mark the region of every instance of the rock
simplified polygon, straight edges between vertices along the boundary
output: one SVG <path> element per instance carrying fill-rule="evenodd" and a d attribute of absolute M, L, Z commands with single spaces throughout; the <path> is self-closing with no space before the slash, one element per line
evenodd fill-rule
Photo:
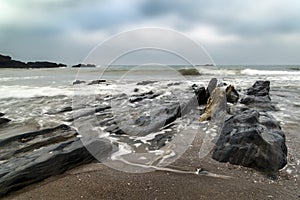
<path fill-rule="evenodd" d="M 181 75 L 186 76 L 197 76 L 201 75 L 199 71 L 195 68 L 191 68 L 189 69 L 179 69 L 178 71 Z"/>
<path fill-rule="evenodd" d="M 77 80 L 76 79 L 73 83 L 73 85 L 82 84 L 83 83 L 87 83 L 85 81 Z"/>
<path fill-rule="evenodd" d="M 0 126 L 6 124 L 12 120 L 5 118 L 0 118 Z"/>
<path fill-rule="evenodd" d="M 246 96 L 241 99 L 241 103 L 246 105 L 251 108 L 255 108 L 260 110 L 263 111 L 273 111 L 277 110 L 275 106 L 272 104 L 271 99 L 269 95 L 270 87 L 270 82 L 268 81 L 256 81 L 255 84 L 246 91 L 247 96 Z"/>
<path fill-rule="evenodd" d="M 5 61 L 0 61 L 0 68 L 28 68 L 26 64 L 24 62 L 12 60 L 5 60 L 7 61 L 3 60 Z"/>
<path fill-rule="evenodd" d="M 247 105 L 250 108 L 254 108 L 258 110 L 265 111 L 275 111 L 277 110 L 275 106 L 272 104 L 271 99 L 269 96 L 269 95 L 262 96 L 258 96 L 250 95 L 251 96 L 246 96 L 242 98 L 240 102 L 243 104 Z"/>
<path fill-rule="evenodd" d="M 67 107 L 64 107 L 57 112 L 57 113 L 61 113 L 68 112 L 72 111 L 74 109 L 70 106 L 65 106 Z"/>
<path fill-rule="evenodd" d="M 226 96 L 227 102 L 233 103 L 237 103 L 238 99 L 239 99 L 239 95 L 237 91 L 235 90 L 234 86 L 230 85 L 226 88 Z"/>
<path fill-rule="evenodd" d="M 140 82 L 139 82 L 135 85 L 146 85 L 155 83 L 158 81 L 142 81 Z"/>
<path fill-rule="evenodd" d="M 287 162 L 287 148 L 285 144 L 285 137 L 278 124 L 270 116 L 265 113 L 263 115 L 254 110 L 250 109 L 235 115 L 226 120 L 220 136 L 213 151 L 212 158 L 221 162 L 230 162 L 231 164 L 240 165 L 253 168 L 267 172 L 273 172 L 277 171 L 285 166 Z"/>
<path fill-rule="evenodd" d="M 216 78 L 212 78 L 209 83 L 206 92 L 207 90 L 207 98 L 209 98 L 213 91 L 216 87 L 217 86 L 217 82 L 218 82 Z"/>
<path fill-rule="evenodd" d="M 50 62 L 31 62 L 25 63 L 20 61 L 12 60 L 13 59 L 9 56 L 6 56 L 0 55 L 0 68 L 51 68 L 66 67 L 66 65 L 62 64 L 58 64 Z"/>
<path fill-rule="evenodd" d="M 0 112 L 0 117 L 4 116 L 5 114 Z"/>
<path fill-rule="evenodd" d="M 139 94 L 133 95 L 129 98 L 129 102 L 132 103 L 138 102 L 143 100 L 146 99 L 153 99 L 159 96 L 161 94 L 157 93 L 152 92 L 154 91 L 150 91 L 148 92 Z"/>
<path fill-rule="evenodd" d="M 0 62 L 6 62 L 11 60 L 11 57 L 9 56 L 5 56 L 0 54 Z"/>
<path fill-rule="evenodd" d="M 78 65 L 73 65 L 72 68 L 81 68 L 79 67 L 88 68 L 94 68 L 97 66 L 93 64 L 76 64 Z"/>
<path fill-rule="evenodd" d="M 44 62 L 37 61 L 39 62 L 28 62 L 27 65 L 28 68 L 53 68 L 66 67 L 66 65 L 64 64 L 59 63 L 61 64 L 59 64 L 51 62 L 43 61 Z"/>
<path fill-rule="evenodd" d="M 221 88 L 217 88 L 213 90 L 213 91 L 210 98 L 208 99 L 207 106 L 206 105 L 205 113 L 201 115 L 199 120 L 202 121 L 210 120 L 211 119 L 217 117 L 215 116 L 219 116 L 223 115 L 226 109 L 226 96 L 225 91 Z"/>
<path fill-rule="evenodd" d="M 196 88 L 194 91 L 197 98 L 198 104 L 198 105 L 202 105 L 206 104 L 208 99 L 207 97 L 207 93 L 205 87 L 199 87 L 201 88 Z"/>
<path fill-rule="evenodd" d="M 137 88 L 135 88 L 133 92 L 138 92 L 140 90 Z"/>
<path fill-rule="evenodd" d="M 96 149 L 99 153 L 95 156 L 98 158 L 104 158 L 112 149 L 111 145 L 107 141 L 93 138 L 80 140 L 80 139 L 76 137 L 77 132 L 66 125 L 62 125 L 51 129 L 47 129 L 35 132 L 27 133 L 0 140 L 1 160 L 2 161 L 0 171 L 0 196 L 4 195 L 10 191 L 18 189 L 28 185 L 42 180 L 50 176 L 60 174 L 67 170 L 75 167 L 79 165 L 92 162 L 95 158 L 91 155 L 87 149 Z"/>
<path fill-rule="evenodd" d="M 249 95 L 260 96 L 264 96 L 269 95 L 270 87 L 270 81 L 256 81 L 254 85 L 248 89 L 246 94 Z"/>
<path fill-rule="evenodd" d="M 94 80 L 87 84 L 89 85 L 100 84 L 106 82 L 106 80 L 102 79 L 98 80 Z"/>

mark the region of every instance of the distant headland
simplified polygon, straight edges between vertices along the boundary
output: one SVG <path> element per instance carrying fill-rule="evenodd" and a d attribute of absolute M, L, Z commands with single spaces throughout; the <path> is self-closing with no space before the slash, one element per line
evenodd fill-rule
<path fill-rule="evenodd" d="M 67 65 L 66 64 L 50 62 L 48 61 L 43 61 L 27 62 L 27 63 L 20 61 L 12 59 L 12 57 L 11 56 L 3 55 L 0 54 L 0 68 L 56 68 L 67 67 Z M 71 66 L 73 67 L 96 67 L 96 65 L 90 64 L 78 64 L 76 65 Z"/>

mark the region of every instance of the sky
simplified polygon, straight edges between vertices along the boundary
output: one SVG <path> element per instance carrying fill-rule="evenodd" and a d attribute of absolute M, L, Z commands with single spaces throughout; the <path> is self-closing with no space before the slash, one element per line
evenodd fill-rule
<path fill-rule="evenodd" d="M 0 0 L 0 54 L 10 55 L 15 59 L 24 61 L 45 60 L 65 63 L 71 65 L 81 63 L 93 48 L 100 43 L 107 40 L 116 34 L 134 29 L 149 27 L 155 27 L 177 31 L 192 39 L 204 47 L 216 64 L 235 64 L 239 65 L 254 64 L 300 64 L 300 0 L 206 0 L 93 0 Z M 177 45 L 181 43 L 177 41 L 173 41 Z M 146 35 L 140 37 L 150 37 Z M 119 45 L 127 45 L 122 43 Z"/>

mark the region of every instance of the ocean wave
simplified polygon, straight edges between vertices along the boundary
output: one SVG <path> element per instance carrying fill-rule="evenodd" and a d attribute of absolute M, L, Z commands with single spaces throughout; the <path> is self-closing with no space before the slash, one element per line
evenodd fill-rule
<path fill-rule="evenodd" d="M 31 76 L 27 77 L 2 77 L 1 76 L 0 81 L 10 81 L 21 80 L 25 80 L 38 79 L 46 77 L 44 76 Z"/>
<path fill-rule="evenodd" d="M 247 75 L 300 75 L 300 72 L 298 71 L 292 71 L 276 70 L 265 70 L 249 69 L 243 69 L 245 70 L 241 70 L 240 74 Z"/>
<path fill-rule="evenodd" d="M 55 87 L 57 88 L 51 87 L 33 87 L 25 86 L 15 85 L 13 86 L 0 86 L 0 97 L 1 99 L 12 98 L 29 98 L 36 97 L 53 96 L 57 96 L 61 95 L 65 96 L 69 96 L 73 95 L 73 90 L 71 89 L 63 88 Z"/>

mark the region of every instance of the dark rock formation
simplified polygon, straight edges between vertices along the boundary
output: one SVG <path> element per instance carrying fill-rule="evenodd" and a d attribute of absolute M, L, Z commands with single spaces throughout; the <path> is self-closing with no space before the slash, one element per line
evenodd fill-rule
<path fill-rule="evenodd" d="M 73 65 L 72 68 L 81 68 L 79 67 L 88 68 L 94 68 L 97 66 L 93 64 L 76 64 L 78 65 Z"/>
<path fill-rule="evenodd" d="M 0 147 L 1 155 L 0 160 L 1 164 L 0 173 L 0 196 L 5 195 L 7 192 L 21 188 L 35 182 L 40 181 L 50 176 L 62 173 L 67 170 L 75 167 L 79 165 L 91 162 L 95 159 L 86 148 L 96 149 L 99 154 L 97 158 L 105 156 L 112 148 L 109 143 L 103 140 L 95 139 L 92 138 L 83 140 L 85 144 L 77 137 L 77 132 L 71 128 L 65 125 L 62 125 L 51 129 L 47 129 L 35 132 L 27 133 L 0 140 Z"/>
<path fill-rule="evenodd" d="M 287 148 L 285 144 L 285 136 L 278 122 L 266 112 L 274 109 L 271 103 L 271 98 L 269 97 L 270 83 L 269 81 L 257 81 L 253 86 L 246 91 L 247 96 L 246 96 L 241 100 L 242 106 L 238 106 L 234 109 L 230 109 L 230 115 L 225 122 L 219 138 L 214 149 L 212 157 L 221 162 L 230 162 L 231 164 L 235 164 L 253 168 L 267 172 L 275 172 L 284 167 L 287 162 Z"/>
<path fill-rule="evenodd" d="M 197 76 L 201 75 L 199 71 L 195 68 L 191 68 L 189 69 L 179 69 L 178 71 L 181 75 L 188 76 Z"/>
<path fill-rule="evenodd" d="M 87 84 L 89 85 L 100 84 L 106 82 L 106 80 L 102 79 L 98 80 L 94 80 Z"/>
<path fill-rule="evenodd" d="M 4 116 L 5 114 L 0 112 L 0 117 Z"/>
<path fill-rule="evenodd" d="M 135 85 L 146 85 L 155 83 L 158 81 L 142 81 L 140 82 L 139 82 Z"/>
<path fill-rule="evenodd" d="M 235 89 L 234 86 L 230 85 L 226 88 L 226 94 L 227 102 L 233 103 L 237 103 L 239 98 L 239 94 L 238 93 Z"/>
<path fill-rule="evenodd" d="M 12 60 L 13 59 L 9 56 L 6 56 L 0 55 L 0 68 L 51 68 L 66 67 L 66 65 L 62 64 L 58 64 L 50 62 L 31 62 L 25 63 L 20 61 Z"/>
<path fill-rule="evenodd" d="M 254 85 L 247 90 L 247 95 L 261 96 L 265 96 L 269 95 L 270 87 L 270 81 L 256 81 Z"/>
<path fill-rule="evenodd" d="M 26 68 L 26 64 L 23 62 L 12 60 L 10 56 L 6 56 L 0 55 L 0 68 Z"/>
<path fill-rule="evenodd" d="M 221 162 L 231 162 L 229 163 L 254 168 L 262 171 L 271 172 L 277 171 L 285 166 L 287 162 L 287 148 L 285 144 L 285 137 L 277 122 L 265 113 L 262 115 L 258 112 L 254 110 L 246 110 L 226 120 L 224 126 L 213 153 L 212 157 Z"/>
<path fill-rule="evenodd" d="M 207 94 L 205 87 L 199 87 L 201 88 L 196 88 L 194 91 L 197 98 L 198 104 L 198 105 L 202 105 L 206 104 L 208 99 Z"/>
<path fill-rule="evenodd" d="M 66 65 L 60 63 L 60 64 L 49 62 L 43 61 L 45 62 L 28 62 L 27 65 L 28 68 L 53 68 L 66 67 Z"/>
<path fill-rule="evenodd" d="M 85 81 L 77 80 L 76 79 L 73 83 L 73 85 L 82 84 L 83 83 L 87 83 Z"/>
<path fill-rule="evenodd" d="M 161 94 L 156 93 L 156 94 L 152 91 L 150 91 L 148 92 L 135 95 L 133 95 L 129 98 L 129 102 L 132 103 L 136 102 L 141 101 L 144 99 L 152 99 L 157 97 Z"/>
<path fill-rule="evenodd" d="M 209 83 L 206 89 L 204 88 L 206 87 L 198 87 L 196 84 L 192 85 L 192 88 L 194 91 L 198 101 L 198 105 L 202 105 L 206 104 L 208 99 L 209 99 L 210 95 L 216 87 L 217 85 L 217 80 L 216 78 L 212 78 Z"/>
<path fill-rule="evenodd" d="M 6 124 L 12 120 L 5 118 L 0 118 L 0 126 L 4 125 L 5 124 Z"/>
<path fill-rule="evenodd" d="M 274 105 L 272 104 L 271 99 L 269 95 L 270 87 L 270 82 L 268 81 L 256 81 L 254 85 L 248 89 L 247 89 L 246 93 L 247 95 L 241 99 L 241 103 L 246 105 L 249 107 L 258 109 L 262 111 L 275 111 L 276 109 Z"/>

